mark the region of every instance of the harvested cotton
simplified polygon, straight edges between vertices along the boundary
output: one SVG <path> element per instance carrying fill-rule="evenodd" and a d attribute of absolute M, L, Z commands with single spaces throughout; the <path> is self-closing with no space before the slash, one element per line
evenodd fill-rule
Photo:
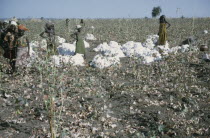
<path fill-rule="evenodd" d="M 47 48 L 47 43 L 46 39 L 42 39 L 40 42 L 40 44 L 39 44 L 41 48 L 46 50 Z"/>
<path fill-rule="evenodd" d="M 117 42 L 113 41 L 110 41 L 110 42 L 108 45 L 105 41 L 104 43 L 99 45 L 95 48 L 93 50 L 96 52 L 101 52 L 102 55 L 107 56 L 113 56 L 111 57 L 115 56 L 120 57 L 125 57 L 125 56 L 122 50 L 121 49 L 121 44 L 120 46 Z"/>
<path fill-rule="evenodd" d="M 60 37 L 61 36 L 56 36 L 55 39 L 56 42 L 61 43 L 65 43 L 67 41 L 65 39 Z"/>
<path fill-rule="evenodd" d="M 77 66 L 84 66 L 85 65 L 84 56 L 83 54 L 76 54 L 76 55 L 71 57 L 70 62 L 72 65 Z"/>
<path fill-rule="evenodd" d="M 170 49 L 169 46 L 168 42 L 166 40 L 166 45 L 158 45 L 155 49 L 159 51 L 160 54 L 164 56 L 168 56 L 169 54 Z"/>
<path fill-rule="evenodd" d="M 97 40 L 94 36 L 93 34 L 87 34 L 85 38 L 87 40 Z"/>
<path fill-rule="evenodd" d="M 96 55 L 90 64 L 91 66 L 102 69 L 108 67 L 115 65 L 119 65 L 120 63 L 120 58 L 118 57 L 110 57 L 104 56 L 100 54 Z"/>
<path fill-rule="evenodd" d="M 62 44 L 57 47 L 59 48 L 57 48 L 60 55 L 74 55 L 75 53 L 75 47 L 76 49 L 75 45 L 67 43 L 62 43 Z"/>
<path fill-rule="evenodd" d="M 204 34 L 208 34 L 208 31 L 206 30 L 203 31 Z"/>
<path fill-rule="evenodd" d="M 59 67 L 60 66 L 64 64 L 72 64 L 74 66 L 84 66 L 84 55 L 82 54 L 77 54 L 73 56 L 66 56 L 58 55 L 54 55 L 50 57 L 53 64 Z"/>
<path fill-rule="evenodd" d="M 187 44 L 183 45 L 181 47 L 181 52 L 186 52 L 190 50 L 190 46 Z"/>
<path fill-rule="evenodd" d="M 134 56 L 134 45 L 137 45 L 142 46 L 142 44 L 141 43 L 137 43 L 133 41 L 129 41 L 121 46 L 123 47 L 121 48 L 124 53 L 127 57 L 131 57 Z"/>
<path fill-rule="evenodd" d="M 181 46 L 177 46 L 170 48 L 169 53 L 177 54 L 181 49 Z"/>

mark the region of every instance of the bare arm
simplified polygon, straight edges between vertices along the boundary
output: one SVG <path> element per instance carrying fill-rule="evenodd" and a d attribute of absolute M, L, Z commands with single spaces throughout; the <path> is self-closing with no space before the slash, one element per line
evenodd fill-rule
<path fill-rule="evenodd" d="M 168 24 L 167 29 L 172 25 L 170 23 L 166 21 L 167 26 Z"/>
<path fill-rule="evenodd" d="M 43 38 L 47 38 L 45 34 L 45 31 L 43 32 L 39 35 Z"/>
<path fill-rule="evenodd" d="M 70 35 L 72 38 L 76 39 L 76 33 L 74 33 Z"/>

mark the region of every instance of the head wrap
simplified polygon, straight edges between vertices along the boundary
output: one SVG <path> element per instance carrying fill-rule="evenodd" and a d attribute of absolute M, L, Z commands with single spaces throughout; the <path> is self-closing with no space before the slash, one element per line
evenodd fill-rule
<path fill-rule="evenodd" d="M 21 30 L 28 31 L 29 29 L 25 27 L 25 26 L 21 24 L 22 25 L 18 25 L 18 29 Z"/>
<path fill-rule="evenodd" d="M 17 23 L 15 21 L 11 21 L 11 23 L 9 24 L 17 26 Z"/>

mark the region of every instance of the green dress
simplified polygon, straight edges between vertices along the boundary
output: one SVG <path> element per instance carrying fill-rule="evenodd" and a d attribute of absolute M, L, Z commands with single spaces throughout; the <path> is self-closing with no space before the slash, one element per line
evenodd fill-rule
<path fill-rule="evenodd" d="M 76 37 L 76 47 L 75 54 L 79 53 L 80 54 L 84 54 L 85 56 L 85 48 L 84 41 L 83 41 L 81 32 L 77 32 L 75 33 Z"/>

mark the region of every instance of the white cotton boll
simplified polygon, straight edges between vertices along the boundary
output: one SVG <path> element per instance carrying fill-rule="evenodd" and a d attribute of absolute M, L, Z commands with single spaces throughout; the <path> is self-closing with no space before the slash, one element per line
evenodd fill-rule
<path fill-rule="evenodd" d="M 31 46 L 29 46 L 29 56 L 33 56 L 35 59 L 35 55 L 36 57 L 37 55 Z"/>
<path fill-rule="evenodd" d="M 57 66 L 60 66 L 61 60 L 61 56 L 59 55 L 54 55 L 49 58 L 53 61 L 51 62 Z"/>
<path fill-rule="evenodd" d="M 174 46 L 176 47 L 172 47 L 169 51 L 169 53 L 177 54 L 180 49 L 181 51 L 181 47 L 179 46 Z"/>
<path fill-rule="evenodd" d="M 71 56 L 62 56 L 61 59 L 62 63 L 66 64 L 70 63 Z"/>
<path fill-rule="evenodd" d="M 147 56 L 151 55 L 150 52 L 151 50 L 148 48 L 144 47 L 140 44 L 138 44 L 136 43 L 134 47 L 134 56 L 137 57 Z"/>
<path fill-rule="evenodd" d="M 151 52 L 151 56 L 154 57 L 154 61 L 158 61 L 162 59 L 162 57 L 160 53 L 156 50 L 152 50 Z"/>
<path fill-rule="evenodd" d="M 182 45 L 181 48 L 181 52 L 185 52 L 189 51 L 189 47 L 190 48 L 188 44 L 184 45 Z"/>
<path fill-rule="evenodd" d="M 105 42 L 101 44 L 99 44 L 96 48 L 92 49 L 96 52 L 100 52 L 108 50 L 109 48 L 108 44 Z"/>
<path fill-rule="evenodd" d="M 155 45 L 151 39 L 147 39 L 143 45 L 145 47 L 151 49 L 153 49 Z"/>
<path fill-rule="evenodd" d="M 110 40 L 109 45 L 105 42 L 99 45 L 95 48 L 93 50 L 96 52 L 101 52 L 102 55 L 106 56 L 115 57 L 113 56 L 121 57 L 125 57 L 125 56 L 122 50 L 121 49 L 121 44 L 120 46 L 117 42 L 113 41 L 111 41 Z"/>
<path fill-rule="evenodd" d="M 46 50 L 47 48 L 47 43 L 46 39 L 42 39 L 40 42 L 40 46 L 41 48 Z"/>
<path fill-rule="evenodd" d="M 39 48 L 39 42 L 37 41 L 31 41 L 33 42 L 29 43 L 29 55 L 34 57 L 35 55 L 37 58 L 38 55 L 36 54 L 40 51 L 37 51 L 37 48 Z"/>
<path fill-rule="evenodd" d="M 38 48 L 39 46 L 39 42 L 37 41 L 33 41 L 29 43 L 29 46 L 33 48 Z"/>
<path fill-rule="evenodd" d="M 87 34 L 85 38 L 87 40 L 97 40 L 94 36 L 93 34 Z"/>
<path fill-rule="evenodd" d="M 202 57 L 202 59 L 207 60 L 205 59 L 210 60 L 210 55 L 208 54 L 203 54 Z"/>
<path fill-rule="evenodd" d="M 84 40 L 85 48 L 89 48 L 90 47 L 89 43 Z"/>
<path fill-rule="evenodd" d="M 122 45 L 122 48 L 121 48 L 124 53 L 127 57 L 131 57 L 134 56 L 134 46 L 135 42 L 131 41 L 129 41 Z"/>
<path fill-rule="evenodd" d="M 66 43 L 62 43 L 62 44 L 57 47 L 59 48 L 57 48 L 60 55 L 74 55 L 75 53 L 76 46 L 72 44 Z"/>
<path fill-rule="evenodd" d="M 83 54 L 76 54 L 76 55 L 71 57 L 70 62 L 72 64 L 75 66 L 84 66 L 85 65 L 84 56 Z"/>
<path fill-rule="evenodd" d="M 70 63 L 74 66 L 84 66 L 84 55 L 82 54 L 77 54 L 74 56 L 66 56 L 58 55 L 54 55 L 50 57 L 51 61 L 54 65 L 58 66 L 58 67 L 64 64 L 66 64 Z"/>
<path fill-rule="evenodd" d="M 145 56 L 143 59 L 143 64 L 148 64 L 155 61 L 153 60 L 156 58 L 149 56 Z"/>
<path fill-rule="evenodd" d="M 94 29 L 96 27 L 92 26 L 91 25 L 91 29 Z"/>
<path fill-rule="evenodd" d="M 153 44 L 156 44 L 158 42 L 159 36 L 157 35 L 149 35 L 148 34 L 147 39 L 151 39 L 153 42 Z"/>
<path fill-rule="evenodd" d="M 203 31 L 204 34 L 208 34 L 208 31 L 206 30 Z"/>
<path fill-rule="evenodd" d="M 120 48 L 122 46 L 117 43 L 118 42 L 112 41 L 110 41 L 109 44 L 110 47 L 116 48 Z"/>
<path fill-rule="evenodd" d="M 56 36 L 55 39 L 56 42 L 61 43 L 65 43 L 67 41 L 65 39 L 60 37 L 61 36 Z"/>
<path fill-rule="evenodd" d="M 167 41 L 166 40 L 166 45 L 158 45 L 155 49 L 159 51 L 160 54 L 161 52 L 161 55 L 166 56 L 168 56 L 170 51 L 169 45 Z"/>
<path fill-rule="evenodd" d="M 120 60 L 119 57 L 104 57 L 103 55 L 99 54 L 97 55 L 96 55 L 90 64 L 91 66 L 102 69 L 108 67 L 113 66 L 111 65 L 116 65 L 120 64 Z"/>

